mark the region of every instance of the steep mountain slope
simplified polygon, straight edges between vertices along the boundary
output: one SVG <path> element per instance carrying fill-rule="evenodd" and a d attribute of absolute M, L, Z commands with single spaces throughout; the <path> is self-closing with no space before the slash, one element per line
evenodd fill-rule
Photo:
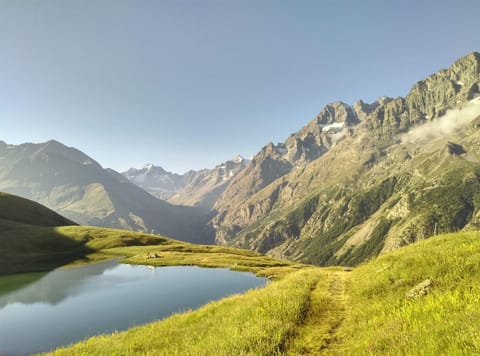
<path fill-rule="evenodd" d="M 246 165 L 249 161 L 238 155 L 237 157 L 221 164 L 212 169 L 205 169 L 198 171 L 190 171 L 182 175 L 172 173 L 166 171 L 162 168 L 149 164 L 141 169 L 132 168 L 122 174 L 133 183 L 155 196 L 176 205 L 197 206 L 207 210 L 211 209 L 218 198 L 226 188 L 230 180 L 234 178 Z"/>
<path fill-rule="evenodd" d="M 477 117 L 480 113 L 480 54 L 472 53 L 458 60 L 447 70 L 443 70 L 416 84 L 405 98 L 382 98 L 370 105 L 359 101 L 352 108 L 342 103 L 328 104 L 316 118 L 283 144 L 266 146 L 230 184 L 215 205 L 217 212 L 205 234 L 213 234 L 218 243 L 240 246 L 283 257 L 320 264 L 355 264 L 371 256 L 437 233 L 480 227 L 480 132 Z M 454 107 L 460 110 L 446 112 Z M 312 144 L 305 148 L 305 141 Z"/>
<path fill-rule="evenodd" d="M 234 178 L 229 186 L 216 203 L 215 208 L 219 213 L 219 218 L 214 220 L 215 225 L 224 220 L 228 221 L 228 215 L 239 213 L 234 211 L 251 196 L 264 188 L 277 179 L 289 173 L 294 169 L 318 158 L 326 152 L 349 131 L 351 126 L 357 123 L 358 119 L 354 111 L 343 102 L 336 102 L 326 106 L 314 120 L 297 133 L 292 135 L 283 143 L 276 145 L 269 143 L 256 155 L 243 171 Z M 247 207 L 246 213 L 249 220 L 256 220 L 259 216 L 253 213 L 253 206 Z M 216 236 L 220 242 L 223 238 L 221 231 Z M 267 202 L 267 206 L 259 210 L 271 209 L 270 203 Z M 274 191 L 271 203 L 276 199 Z"/>
<path fill-rule="evenodd" d="M 155 232 L 185 240 L 198 241 L 197 231 L 203 222 L 203 213 L 198 209 L 186 207 L 176 207 L 154 197 L 130 182 L 117 172 L 104 169 L 91 158 L 79 151 L 55 141 L 50 141 L 45 143 L 37 144 L 28 143 L 16 146 L 0 142 L 0 157 L 2 164 L 0 168 L 0 190 L 32 199 L 81 224 L 123 228 L 142 231 Z"/>

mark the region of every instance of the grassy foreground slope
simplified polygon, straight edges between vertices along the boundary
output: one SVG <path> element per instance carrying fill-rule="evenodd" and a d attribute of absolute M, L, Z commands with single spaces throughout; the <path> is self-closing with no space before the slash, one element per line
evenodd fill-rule
<path fill-rule="evenodd" d="M 56 350 L 53 355 L 132 355 L 136 354 L 157 355 L 264 355 L 287 354 L 389 355 L 480 354 L 480 232 L 470 232 L 439 236 L 406 247 L 365 264 L 350 272 L 335 269 L 307 268 L 287 275 L 263 288 L 209 304 L 198 310 L 172 316 L 164 320 L 119 333 L 97 336 L 67 348 Z M 428 278 L 431 284 L 410 298 L 405 295 Z"/>
<path fill-rule="evenodd" d="M 438 236 L 409 246 L 382 256 L 354 270 L 347 290 L 349 310 L 345 321 L 339 331 L 343 338 L 343 350 L 351 354 L 406 355 L 476 355 L 480 354 L 480 232 L 470 232 Z M 405 295 L 425 280 L 431 280 L 430 286 L 424 288 L 425 294 L 418 290 L 410 298 Z"/>

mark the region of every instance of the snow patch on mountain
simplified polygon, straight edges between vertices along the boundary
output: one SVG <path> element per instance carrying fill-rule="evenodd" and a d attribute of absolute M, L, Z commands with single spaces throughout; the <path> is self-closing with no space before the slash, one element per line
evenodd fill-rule
<path fill-rule="evenodd" d="M 150 163 L 140 169 L 132 168 L 122 174 L 130 181 L 158 198 L 166 200 L 175 195 L 181 195 L 183 191 L 193 191 L 195 187 L 206 192 L 216 189 L 221 185 L 232 179 L 237 173 L 247 165 L 249 161 L 240 155 L 219 165 L 212 169 L 205 169 L 197 171 L 190 171 L 182 175 L 166 171 L 163 168 Z"/>

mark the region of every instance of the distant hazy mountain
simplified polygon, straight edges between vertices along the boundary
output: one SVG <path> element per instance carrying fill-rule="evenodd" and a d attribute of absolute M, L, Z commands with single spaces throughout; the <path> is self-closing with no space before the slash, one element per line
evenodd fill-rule
<path fill-rule="evenodd" d="M 155 196 L 161 199 L 165 200 L 182 188 L 185 184 L 185 176 L 165 171 L 162 167 L 156 166 L 152 164 L 148 164 L 141 169 L 131 168 L 127 171 L 122 173 L 128 180 Z"/>
<path fill-rule="evenodd" d="M 168 201 L 173 204 L 192 206 L 196 206 L 208 209 L 212 208 L 215 202 L 227 186 L 230 181 L 245 167 L 249 161 L 240 156 L 238 156 L 233 159 L 219 165 L 212 169 L 205 169 L 197 171 L 190 171 L 182 175 L 177 174 L 165 171 L 163 168 L 149 164 L 141 169 L 132 168 L 122 174 L 132 182 L 145 190 L 155 196 Z"/>
<path fill-rule="evenodd" d="M 266 145 L 232 181 L 214 205 L 216 215 L 204 232 L 214 237 L 217 243 L 239 246 L 293 259 L 321 264 L 341 263 L 353 264 L 384 251 L 442 232 L 480 228 L 480 119 L 475 119 L 480 113 L 480 54 L 472 53 L 458 60 L 448 70 L 442 70 L 415 84 L 406 97 L 391 98 L 383 97 L 371 104 L 359 101 L 352 106 L 339 102 L 329 104 L 309 123 L 283 143 Z"/>
<path fill-rule="evenodd" d="M 203 216 L 199 209 L 184 207 L 177 207 L 154 197 L 130 182 L 117 172 L 103 168 L 94 160 L 78 150 L 53 140 L 38 144 L 27 143 L 19 145 L 10 145 L 0 141 L 0 190 L 34 200 L 81 224 L 114 227 L 143 231 L 154 232 L 189 241 L 198 241 L 198 232 L 201 227 Z"/>

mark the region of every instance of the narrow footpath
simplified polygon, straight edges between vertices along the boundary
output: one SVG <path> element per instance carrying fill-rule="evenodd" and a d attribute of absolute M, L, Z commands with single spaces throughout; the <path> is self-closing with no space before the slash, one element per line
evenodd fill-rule
<path fill-rule="evenodd" d="M 319 281 L 312 291 L 309 308 L 304 322 L 296 331 L 296 335 L 286 352 L 289 355 L 330 355 L 341 354 L 339 347 L 339 338 L 337 331 L 345 317 L 347 302 L 345 287 L 346 282 L 349 277 L 349 272 L 341 270 L 325 269 L 320 272 Z"/>

